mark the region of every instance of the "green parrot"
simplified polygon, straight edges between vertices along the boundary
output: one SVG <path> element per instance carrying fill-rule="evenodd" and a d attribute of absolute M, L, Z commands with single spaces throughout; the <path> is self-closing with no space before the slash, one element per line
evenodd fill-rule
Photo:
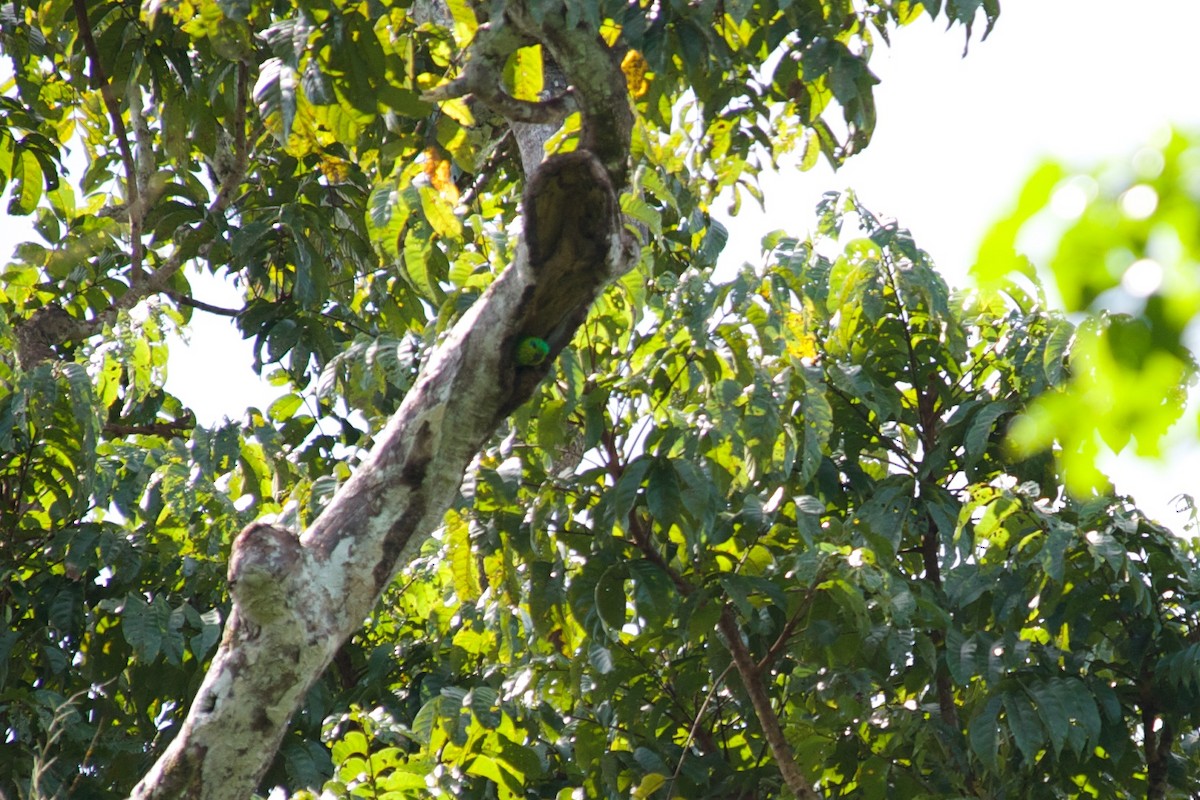
<path fill-rule="evenodd" d="M 545 360 L 549 352 L 549 345 L 545 340 L 535 337 L 524 337 L 518 343 L 516 349 L 516 362 L 522 366 L 531 366 L 539 364 Z"/>

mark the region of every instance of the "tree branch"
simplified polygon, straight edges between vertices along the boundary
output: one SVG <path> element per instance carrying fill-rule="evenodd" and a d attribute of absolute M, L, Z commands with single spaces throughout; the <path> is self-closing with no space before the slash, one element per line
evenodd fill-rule
<path fill-rule="evenodd" d="M 792 637 L 796 632 L 800 622 L 806 617 L 817 595 L 817 589 L 830 571 L 828 567 L 823 565 L 817 572 L 799 606 L 788 620 L 783 629 L 769 648 L 767 653 L 756 663 L 756 670 L 760 673 L 765 672 L 784 650 Z"/>
<path fill-rule="evenodd" d="M 547 13 L 535 17 L 521 1 L 506 4 L 506 18 L 524 36 L 540 40 L 566 75 L 572 92 L 579 104 L 583 123 L 580 147 L 594 152 L 608 171 L 614 185 L 623 186 L 628 182 L 629 160 L 628 142 L 634 119 L 626 81 L 614 54 L 597 32 L 582 26 L 567 25 L 567 15 Z"/>
<path fill-rule="evenodd" d="M 753 707 L 774 760 L 790 792 L 800 800 L 819 800 L 819 796 L 806 779 L 795 759 L 794 753 L 783 732 L 781 724 L 762 681 L 762 674 L 742 638 L 741 630 L 731 608 L 727 605 L 723 609 L 717 626 L 729 648 L 734 663 Z"/>
<path fill-rule="evenodd" d="M 561 95 L 541 101 L 528 101 L 515 98 L 503 91 L 494 78 L 498 73 L 487 61 L 473 60 L 465 67 L 459 78 L 423 93 L 421 99 L 433 102 L 471 95 L 511 122 L 558 125 L 573 111 L 578 108 L 573 95 L 569 90 Z M 499 61 L 499 68 L 503 68 L 503 61 Z"/>
<path fill-rule="evenodd" d="M 615 191 L 601 163 L 585 150 L 547 159 L 530 181 L 524 205 L 525 229 L 516 260 L 464 315 L 433 354 L 366 460 L 302 537 L 261 523 L 249 527 L 235 540 L 228 573 L 234 605 L 220 648 L 178 735 L 133 793 L 133 798 L 220 798 L 250 795 L 271 761 L 293 712 L 347 637 L 357 630 L 406 560 L 439 525 L 457 494 L 466 467 L 506 415 L 528 399 L 552 366 L 551 358 L 531 367 L 516 363 L 516 343 L 528 335 L 545 339 L 555 355 L 569 342 L 599 290 L 636 262 L 637 249 L 625 231 Z"/>
<path fill-rule="evenodd" d="M 181 305 L 190 307 L 216 315 L 234 318 L 238 317 L 242 312 L 240 309 L 232 309 L 214 305 L 174 291 L 168 291 L 164 293 L 174 301 Z"/>
<path fill-rule="evenodd" d="M 68 341 L 81 341 L 101 332 L 105 326 L 115 323 L 119 311 L 131 309 L 144 298 L 165 292 L 172 278 L 203 245 L 197 246 L 194 240 L 199 234 L 199 229 L 185 229 L 180 235 L 173 252 L 151 275 L 141 276 L 142 252 L 140 221 L 145 210 L 131 197 L 128 207 L 131 230 L 131 287 L 103 313 L 90 320 L 76 319 L 58 307 L 46 306 L 18 325 L 19 357 L 23 369 L 31 369 L 37 362 L 54 358 L 53 347 Z M 223 214 L 235 200 L 235 192 L 244 180 L 249 164 L 245 106 L 248 100 L 248 66 L 243 63 L 238 66 L 238 89 L 233 124 L 234 151 L 231 169 L 223 175 L 218 191 L 208 208 L 209 215 Z M 120 123 L 120 110 L 98 60 L 98 52 L 86 21 L 84 0 L 73 0 L 81 22 L 81 36 L 93 65 L 93 81 L 99 81 L 106 106 L 110 112 L 124 158 L 129 185 L 137 189 L 136 167 L 125 129 Z M 232 315 L 228 311 L 171 293 L 176 301 L 212 312 Z"/>
<path fill-rule="evenodd" d="M 234 194 L 240 186 L 248 169 L 249 153 L 246 129 L 246 109 L 249 91 L 249 67 L 245 61 L 237 63 L 237 93 L 232 124 L 233 134 L 233 161 L 223 175 L 219 176 L 221 182 L 217 192 L 208 209 L 210 214 L 221 214 L 229 207 L 234 198 Z"/>
<path fill-rule="evenodd" d="M 141 206 L 136 164 L 117 98 L 104 70 L 87 13 L 86 0 L 72 0 L 79 28 L 79 35 L 91 66 L 91 83 L 99 90 L 110 119 L 114 134 L 117 139 L 126 177 L 126 201 L 129 211 L 131 249 L 130 278 L 131 288 L 139 282 L 142 271 L 143 250 L 141 240 L 141 217 L 144 212 Z"/>
<path fill-rule="evenodd" d="M 234 542 L 228 571 L 233 606 L 220 647 L 177 736 L 132 793 L 138 800 L 242 797 L 250 795 L 269 765 L 296 708 L 346 639 L 357 630 L 406 561 L 440 524 L 458 492 L 466 468 L 506 415 L 528 400 L 583 321 L 597 293 L 636 263 L 639 249 L 625 229 L 617 195 L 627 175 L 633 118 L 625 97 L 625 116 L 590 111 L 584 118 L 606 129 L 589 135 L 600 142 L 623 142 L 622 154 L 606 153 L 604 159 L 585 149 L 547 159 L 530 177 L 523 199 L 524 230 L 514 260 L 457 323 L 424 364 L 418 379 L 362 464 L 302 537 L 265 524 L 250 525 Z M 530 336 L 549 344 L 549 357 L 535 365 L 517 363 L 517 343 Z M 561 64 L 568 73 L 597 69 L 592 60 Z M 619 67 L 609 59 L 610 81 L 625 85 Z"/>
<path fill-rule="evenodd" d="M 113 437 L 123 437 L 133 435 L 150 435 L 170 438 L 183 436 L 195 427 L 195 418 L 185 418 L 184 420 L 169 422 L 165 421 L 148 424 L 107 423 L 103 426 L 103 430 L 106 435 Z"/>

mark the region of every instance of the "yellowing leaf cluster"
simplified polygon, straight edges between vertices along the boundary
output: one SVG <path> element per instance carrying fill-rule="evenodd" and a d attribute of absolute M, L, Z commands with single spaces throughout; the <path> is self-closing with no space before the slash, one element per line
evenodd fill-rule
<path fill-rule="evenodd" d="M 445 157 L 440 149 L 435 147 L 429 147 L 424 152 L 423 170 L 431 186 L 436 189 L 440 196 L 452 205 L 459 201 L 459 191 L 451 176 L 451 160 Z"/>
<path fill-rule="evenodd" d="M 626 54 L 621 63 L 621 68 L 626 78 L 629 93 L 635 99 L 643 97 L 649 91 L 648 64 L 641 52 L 631 49 Z"/>

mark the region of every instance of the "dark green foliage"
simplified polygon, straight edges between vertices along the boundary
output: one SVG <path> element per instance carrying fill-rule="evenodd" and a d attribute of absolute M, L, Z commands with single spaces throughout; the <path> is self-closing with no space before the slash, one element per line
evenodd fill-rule
<path fill-rule="evenodd" d="M 1195 552 L 1117 498 L 1065 496 L 1052 454 L 1014 455 L 1004 436 L 1035 402 L 1062 390 L 1080 356 L 1072 325 L 1020 293 L 953 296 L 902 228 L 876 220 L 849 194 L 825 199 L 812 240 L 768 235 L 763 266 L 713 277 L 728 233 L 706 213 L 721 190 L 752 193 L 761 164 L 798 149 L 804 167 L 861 150 L 873 130 L 871 42 L 924 12 L 966 25 L 997 18 L 995 2 L 890 3 L 748 2 L 568 3 L 574 22 L 598 24 L 624 62 L 637 113 L 632 186 L 620 203 L 644 239 L 640 266 L 606 293 L 539 393 L 481 455 L 443 527 L 308 696 L 264 785 L 358 797 L 416 797 L 434 787 L 457 797 L 779 796 L 782 779 L 729 649 L 731 630 L 750 654 L 799 767 L 826 797 L 1187 796 L 1198 791 Z M 450 1 L 448 28 L 417 16 L 407 3 L 86 2 L 86 27 L 68 2 L 0 7 L 0 48 L 15 77 L 0 105 L 0 177 L 11 214 L 30 217 L 40 241 L 22 244 L 0 273 L 0 714 L 0 792 L 13 797 L 123 798 L 177 730 L 228 614 L 224 566 L 233 536 L 256 518 L 302 528 L 314 518 L 399 403 L 436 340 L 514 259 L 522 171 L 502 121 L 465 102 L 425 103 L 421 92 L 454 76 L 485 9 Z M 205 428 L 164 386 L 168 335 L 207 310 L 181 265 L 234 278 L 245 294 L 235 319 L 282 397 L 236 421 Z M 542 60 L 529 55 L 504 70 L 508 90 L 537 94 Z M 53 337 L 33 321 L 60 314 L 69 322 Z M 578 125 L 569 119 L 556 146 L 574 147 Z M 1141 340 L 1121 322 L 1123 353 Z M 538 2 L 530 13 L 565 13 L 557 3 Z"/>

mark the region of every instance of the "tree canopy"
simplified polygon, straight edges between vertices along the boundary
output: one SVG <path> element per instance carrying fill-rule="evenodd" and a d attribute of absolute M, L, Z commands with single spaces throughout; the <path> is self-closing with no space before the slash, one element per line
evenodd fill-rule
<path fill-rule="evenodd" d="M 0 172 L 11 215 L 32 218 L 37 235 L 4 263 L 0 300 L 0 590 L 7 627 L 0 635 L 0 793 L 17 797 L 225 797 L 282 786 L 288 796 L 399 797 L 1188 797 L 1199 791 L 1200 579 L 1194 549 L 1115 496 L 1066 490 L 1058 455 L 1087 451 L 1063 429 L 1010 439 L 1096 371 L 1090 332 L 1138 327 L 1123 316 L 1077 326 L 1014 275 L 1016 231 L 1050 194 L 1038 191 L 994 237 L 980 292 L 951 292 L 909 234 L 844 192 L 825 197 L 812 236 L 766 235 L 760 261 L 714 277 L 727 232 L 708 213 L 718 195 L 760 200 L 755 175 L 785 156 L 838 163 L 868 145 L 874 125 L 872 48 L 921 15 L 990 30 L 1000 11 L 996 0 L 725 2 L 299 2 L 71 0 L 0 7 L 0 50 L 12 68 L 0 105 Z M 211 313 L 230 315 L 281 392 L 274 404 L 210 428 L 164 388 L 168 335 Z M 1170 406 L 1191 365 L 1177 339 L 1186 310 L 1159 318 L 1148 304 L 1145 325 L 1177 360 L 1157 400 Z M 189 269 L 225 277 L 244 292 L 241 308 L 217 308 L 192 292 Z"/>

